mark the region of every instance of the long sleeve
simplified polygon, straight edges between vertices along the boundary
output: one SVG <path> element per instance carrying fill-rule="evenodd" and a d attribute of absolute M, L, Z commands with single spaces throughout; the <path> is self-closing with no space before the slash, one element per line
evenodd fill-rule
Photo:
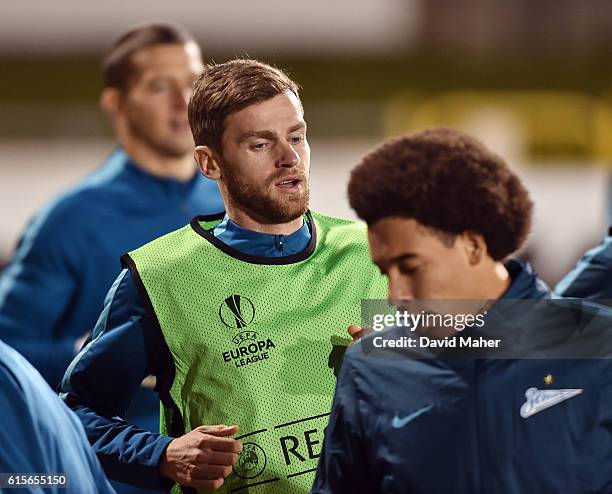
<path fill-rule="evenodd" d="M 82 426 L 76 417 L 61 401 L 36 370 L 20 355 L 12 348 L 0 341 L 0 407 L 2 411 L 2 427 L 0 427 L 0 471 L 19 474 L 64 475 L 68 485 L 46 485 L 44 492 L 74 494 L 85 492 L 94 492 L 110 494 L 115 492 L 109 483 L 87 440 Z"/>
<path fill-rule="evenodd" d="M 40 213 L 26 230 L 11 261 L 0 276 L 0 338 L 16 349 L 32 363 L 52 386 L 56 386 L 75 353 L 74 345 L 77 337 L 57 330 L 70 307 L 71 301 L 78 285 L 78 275 L 76 267 L 79 262 L 72 235 L 64 230 L 61 236 L 54 226 L 61 221 L 61 214 L 54 210 Z"/>
<path fill-rule="evenodd" d="M 326 431 L 324 443 L 312 492 L 314 494 L 341 494 L 349 492 L 355 494 L 366 494 L 378 491 L 376 486 L 371 485 L 371 473 L 368 468 L 367 456 L 365 450 L 366 438 L 362 431 L 362 427 L 360 414 L 363 410 L 358 399 L 358 392 L 354 375 L 351 354 L 354 348 L 350 348 L 345 355 L 339 376 L 329 422 Z"/>
<path fill-rule="evenodd" d="M 115 480 L 147 488 L 168 490 L 173 482 L 160 476 L 159 465 L 162 455 L 172 438 L 146 431 L 126 422 L 124 417 L 131 400 L 143 379 L 148 375 L 155 375 L 159 381 L 167 382 L 168 373 L 172 373 L 172 361 L 160 331 L 152 322 L 142 302 L 129 272 L 124 270 L 111 288 L 105 301 L 104 309 L 93 332 L 91 341 L 87 343 L 70 365 L 63 380 L 61 388 L 62 397 L 71 409 L 77 414 L 84 426 L 89 440 L 109 477 Z"/>
<path fill-rule="evenodd" d="M 113 285 L 106 298 L 103 311 L 95 326 L 91 340 L 70 364 L 62 383 L 62 397 L 79 417 L 84 426 L 89 439 L 108 476 L 114 480 L 142 487 L 166 490 L 173 484 L 159 475 L 159 463 L 171 438 L 163 435 L 147 432 L 125 420 L 125 413 L 144 376 L 153 375 L 157 377 L 157 390 L 163 402 L 170 397 L 168 392 L 174 376 L 174 362 L 157 321 L 142 299 L 131 272 L 125 269 Z M 250 252 L 261 256 L 263 249 L 275 243 L 269 234 L 264 242 L 247 242 Z M 307 225 L 291 236 L 289 243 L 299 243 L 310 239 L 310 231 Z M 260 234 L 253 232 L 247 232 L 243 235 L 255 238 Z M 237 235 L 228 241 L 235 245 Z M 292 245 L 283 251 L 291 252 Z"/>
<path fill-rule="evenodd" d="M 601 244 L 585 253 L 575 266 L 556 286 L 555 291 L 559 294 L 566 297 L 587 298 L 592 300 L 603 299 L 612 299 L 612 236 L 607 236 Z"/>

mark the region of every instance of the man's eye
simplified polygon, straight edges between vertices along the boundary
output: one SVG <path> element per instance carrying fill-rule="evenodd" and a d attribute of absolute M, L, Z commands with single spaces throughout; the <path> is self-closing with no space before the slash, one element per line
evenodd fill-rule
<path fill-rule="evenodd" d="M 267 142 L 258 142 L 260 143 L 255 143 L 251 145 L 251 148 L 254 150 L 263 150 L 267 148 L 269 143 Z"/>
<path fill-rule="evenodd" d="M 159 81 L 161 82 L 153 82 L 150 86 L 151 90 L 155 92 L 159 92 L 168 90 L 171 87 L 169 83 Z"/>
<path fill-rule="evenodd" d="M 408 275 L 413 274 L 418 271 L 419 267 L 417 266 L 400 266 L 400 273 Z"/>
<path fill-rule="evenodd" d="M 298 144 L 304 141 L 305 137 L 302 135 L 296 135 L 290 137 L 290 142 L 293 144 Z"/>

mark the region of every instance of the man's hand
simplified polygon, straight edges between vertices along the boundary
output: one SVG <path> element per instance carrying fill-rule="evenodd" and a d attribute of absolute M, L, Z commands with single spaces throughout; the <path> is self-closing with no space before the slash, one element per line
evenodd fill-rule
<path fill-rule="evenodd" d="M 238 454 L 242 449 L 241 442 L 233 438 L 225 437 L 237 433 L 240 428 L 236 425 L 231 426 L 223 425 L 214 425 L 210 426 L 201 426 L 186 434 L 172 441 L 167 447 L 161 462 L 160 469 L 161 474 L 182 485 L 216 490 L 224 484 L 224 478 L 231 474 L 232 468 L 238 458 Z"/>
<path fill-rule="evenodd" d="M 356 325 L 350 325 L 347 330 L 349 334 L 352 338 L 352 342 L 348 345 L 350 346 L 361 338 L 373 332 L 373 329 L 369 328 L 362 328 Z"/>

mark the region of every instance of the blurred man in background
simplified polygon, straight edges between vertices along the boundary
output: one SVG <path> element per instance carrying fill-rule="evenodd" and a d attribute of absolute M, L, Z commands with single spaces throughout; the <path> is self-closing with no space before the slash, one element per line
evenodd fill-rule
<path fill-rule="evenodd" d="M 0 337 L 19 351 L 39 370 L 52 387 L 57 386 L 65 370 L 90 333 L 103 306 L 104 297 L 120 270 L 119 256 L 187 223 L 197 214 L 209 214 L 224 210 L 216 183 L 199 175 L 193 159 L 194 145 L 187 118 L 187 105 L 194 81 L 203 69 L 200 49 L 190 34 L 180 27 L 167 24 L 148 24 L 130 30 L 115 42 L 104 59 L 104 87 L 99 99 L 115 130 L 119 144 L 101 167 L 82 182 L 53 201 L 38 213 L 26 230 L 0 281 Z M 134 400 L 129 415 L 136 423 L 149 430 L 158 430 L 158 398 L 152 391 L 142 388 Z"/>
<path fill-rule="evenodd" d="M 576 265 L 556 286 L 555 291 L 561 295 L 567 297 L 583 298 L 593 300 L 607 300 L 606 304 L 612 303 L 612 228 L 608 235 L 601 244 L 586 252 Z"/>
<path fill-rule="evenodd" d="M 0 405 L 2 412 L 2 425 L 0 435 L 0 488 L 25 488 L 31 492 L 40 490 L 49 493 L 94 493 L 109 494 L 114 492 L 105 476 L 101 466 L 88 441 L 82 426 L 78 419 L 58 397 L 39 374 L 17 351 L 0 341 Z"/>

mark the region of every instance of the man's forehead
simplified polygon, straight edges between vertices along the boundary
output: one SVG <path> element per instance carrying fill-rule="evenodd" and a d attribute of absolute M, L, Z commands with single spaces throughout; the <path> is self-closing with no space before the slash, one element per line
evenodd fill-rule
<path fill-rule="evenodd" d="M 176 43 L 156 44 L 141 49 L 135 52 L 131 57 L 131 62 L 135 69 L 141 73 L 160 71 L 167 71 L 170 73 L 178 70 L 183 71 L 186 67 L 198 75 L 203 69 L 203 64 L 199 48 L 195 42 L 190 42 L 186 43 Z"/>
<path fill-rule="evenodd" d="M 283 132 L 295 128 L 305 127 L 306 125 L 301 107 L 297 98 L 293 93 L 282 93 L 270 99 L 246 107 L 228 116 L 226 121 L 227 127 L 233 127 L 236 133 L 240 135 L 265 131 Z"/>
<path fill-rule="evenodd" d="M 413 219 L 389 217 L 390 218 L 384 218 L 376 222 L 368 228 L 368 235 L 373 253 L 375 252 L 377 256 L 388 258 L 402 256 L 418 257 L 422 249 L 423 245 L 428 243 L 428 238 L 427 231 L 423 228 Z"/>

